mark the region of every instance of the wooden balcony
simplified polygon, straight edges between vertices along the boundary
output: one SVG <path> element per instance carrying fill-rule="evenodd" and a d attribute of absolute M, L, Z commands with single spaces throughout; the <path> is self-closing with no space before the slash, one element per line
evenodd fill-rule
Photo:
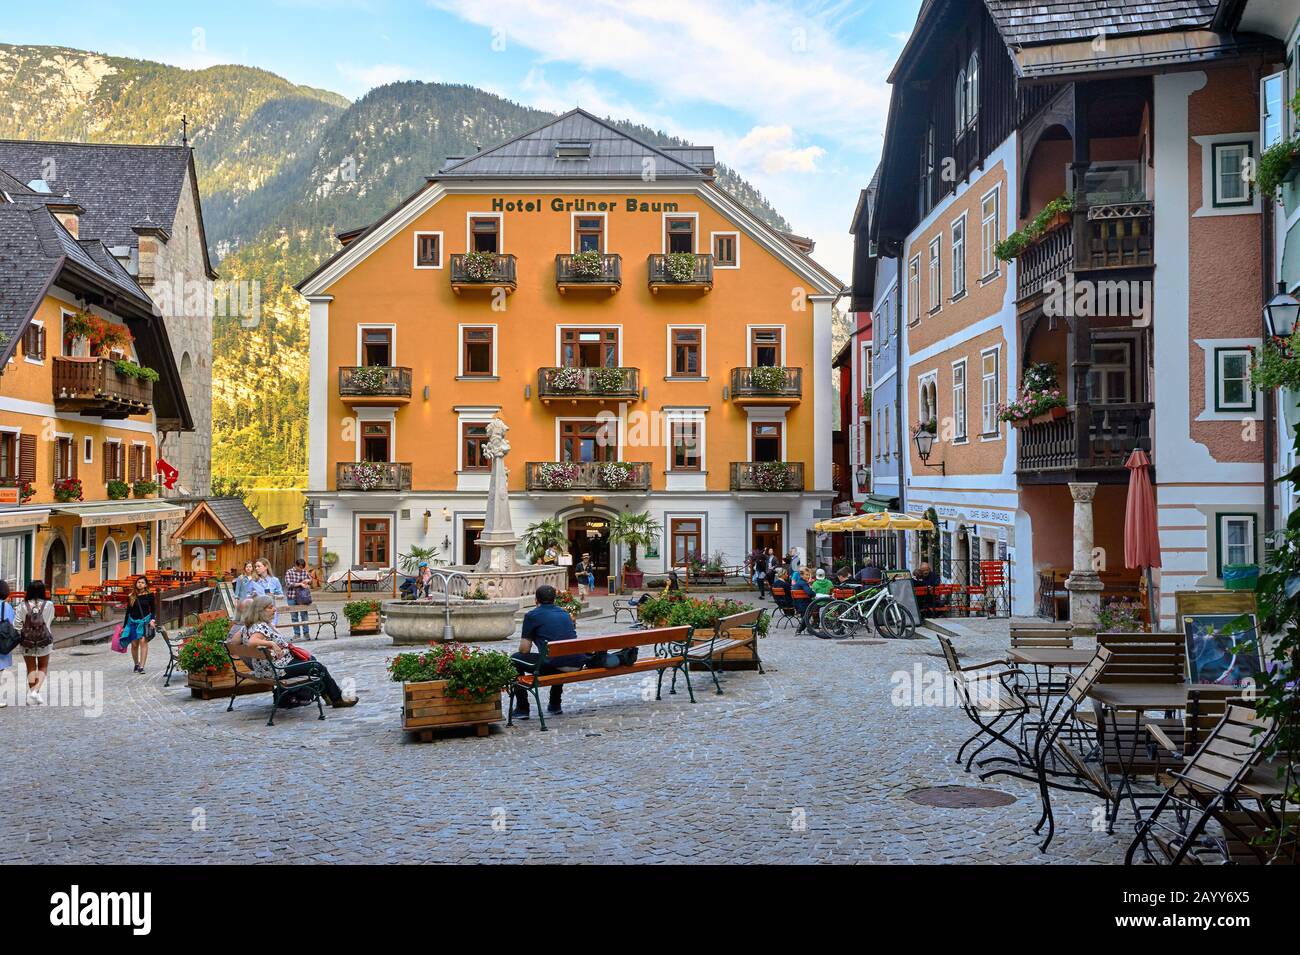
<path fill-rule="evenodd" d="M 1078 209 L 1066 220 L 1047 230 L 1017 257 L 1017 301 L 1022 311 L 1039 303 L 1046 289 L 1053 283 L 1064 283 L 1068 272 L 1086 273 L 1127 269 L 1150 269 L 1154 263 L 1153 252 L 1154 208 L 1149 200 L 1123 203 L 1097 204 Z"/>
<path fill-rule="evenodd" d="M 729 392 L 732 403 L 738 406 L 792 406 L 800 403 L 802 395 L 801 368 L 761 367 L 739 367 L 731 369 L 730 387 Z"/>
<path fill-rule="evenodd" d="M 713 256 L 709 254 L 695 254 L 695 267 L 691 274 L 683 278 L 675 277 L 668 267 L 669 255 L 663 254 L 651 254 L 648 259 L 648 284 L 652 293 L 657 294 L 662 289 L 680 289 L 710 291 L 713 285 Z"/>
<path fill-rule="evenodd" d="M 1124 465 L 1133 448 L 1141 448 L 1149 454 L 1152 449 L 1152 403 L 1125 403 L 1088 405 L 1069 408 L 1063 417 L 1030 424 L 1017 429 L 1017 474 L 1021 484 L 1062 484 L 1073 481 L 1093 481 L 1112 484 L 1127 483 L 1129 477 Z"/>
<path fill-rule="evenodd" d="M 339 370 L 338 394 L 351 405 L 384 406 L 404 405 L 410 402 L 412 389 L 412 370 L 406 367 L 370 366 L 341 366 Z"/>
<path fill-rule="evenodd" d="M 1035 243 L 1025 248 L 1017 259 L 1017 303 L 1035 304 L 1050 283 L 1064 281 L 1066 275 L 1072 268 L 1074 256 L 1074 232 L 1071 219 L 1067 219 L 1040 236 Z"/>
<path fill-rule="evenodd" d="M 602 254 L 599 269 L 591 271 L 575 267 L 573 254 L 556 254 L 556 288 L 562 295 L 571 289 L 606 289 L 611 294 L 618 291 L 621 286 L 621 256 L 617 254 Z"/>
<path fill-rule="evenodd" d="M 553 401 L 586 402 L 619 402 L 640 400 L 641 392 L 638 368 L 625 367 L 578 368 L 574 367 L 547 367 L 538 369 L 538 396 L 545 404 Z"/>
<path fill-rule="evenodd" d="M 775 493 L 796 493 L 804 490 L 804 462 L 775 462 L 732 462 L 730 466 L 730 490 L 737 491 Z"/>
<path fill-rule="evenodd" d="M 500 254 L 492 253 L 486 266 L 482 265 L 483 260 L 473 254 L 454 254 L 450 256 L 450 286 L 457 295 L 466 289 L 500 288 L 511 294 L 517 287 L 516 270 L 516 256 L 509 254 Z"/>
<path fill-rule="evenodd" d="M 117 372 L 115 359 L 108 358 L 82 358 L 54 356 L 52 379 L 53 402 L 58 412 L 72 412 L 109 419 L 119 419 L 148 412 L 152 406 L 153 386 L 151 382 Z"/>
<path fill-rule="evenodd" d="M 636 492 L 644 493 L 650 489 L 651 466 L 649 462 L 526 462 L 525 485 L 527 491 Z"/>
<path fill-rule="evenodd" d="M 410 491 L 412 484 L 412 465 L 408 463 L 386 462 L 336 462 L 336 491 L 386 492 L 399 492 Z"/>

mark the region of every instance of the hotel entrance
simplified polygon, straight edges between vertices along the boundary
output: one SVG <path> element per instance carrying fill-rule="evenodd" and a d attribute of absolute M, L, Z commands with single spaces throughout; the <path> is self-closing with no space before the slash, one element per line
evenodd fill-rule
<path fill-rule="evenodd" d="M 603 587 L 610 573 L 609 521 L 605 517 L 590 515 L 569 519 L 568 524 L 569 550 L 575 566 L 585 552 L 591 555 L 597 586 Z M 577 581 L 572 567 L 569 567 L 569 577 L 571 584 Z"/>

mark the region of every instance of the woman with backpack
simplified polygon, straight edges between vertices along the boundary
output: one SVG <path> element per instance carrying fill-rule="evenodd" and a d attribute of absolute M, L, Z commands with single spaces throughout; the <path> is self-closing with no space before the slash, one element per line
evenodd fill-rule
<path fill-rule="evenodd" d="M 28 704 L 45 705 L 41 690 L 47 678 L 50 656 L 53 646 L 53 637 L 50 627 L 54 618 L 54 606 L 48 599 L 44 581 L 34 580 L 27 585 L 24 599 L 15 610 L 14 625 L 21 635 L 21 649 L 27 670 Z"/>
<path fill-rule="evenodd" d="M 153 594 L 149 590 L 146 578 L 138 577 L 135 581 L 128 599 L 125 617 L 119 643 L 123 646 L 130 645 L 135 674 L 144 674 L 148 651 L 148 642 L 153 638 L 155 624 L 154 619 L 155 607 Z"/>
<path fill-rule="evenodd" d="M 8 583 L 0 578 L 0 621 L 8 623 L 12 627 L 15 612 L 13 606 L 9 603 L 10 589 Z M 0 653 L 0 673 L 12 667 L 12 653 Z M 0 709 L 7 705 L 4 693 L 0 693 Z"/>

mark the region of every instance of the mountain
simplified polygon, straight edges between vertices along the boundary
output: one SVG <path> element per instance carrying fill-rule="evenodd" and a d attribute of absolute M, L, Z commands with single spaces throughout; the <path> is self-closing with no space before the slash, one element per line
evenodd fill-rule
<path fill-rule="evenodd" d="M 223 280 L 259 283 L 261 309 L 255 320 L 218 314 L 214 326 L 213 473 L 256 486 L 301 486 L 306 478 L 308 307 L 291 287 L 337 248 L 334 232 L 368 224 L 414 191 L 450 156 L 466 155 L 542 124 L 554 116 L 466 85 L 407 82 L 379 86 L 354 103 L 329 92 L 291 83 L 267 71 L 243 66 L 219 66 L 197 71 L 66 48 L 0 44 L 0 138 L 59 139 L 110 142 L 178 142 L 183 115 L 196 153 L 210 251 Z M 758 216 L 781 230 L 791 228 L 754 187 L 725 166 L 718 166 L 718 182 Z M 610 119 L 615 126 L 656 145 L 681 145 L 684 141 L 642 126 Z"/>

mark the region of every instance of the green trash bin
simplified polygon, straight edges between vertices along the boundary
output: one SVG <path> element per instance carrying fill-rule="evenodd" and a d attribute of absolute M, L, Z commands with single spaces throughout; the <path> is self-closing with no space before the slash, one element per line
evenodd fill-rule
<path fill-rule="evenodd" d="M 1255 590 L 1259 573 L 1258 565 L 1248 564 L 1236 564 L 1234 565 L 1225 565 L 1223 569 L 1223 576 L 1225 588 L 1229 590 Z"/>

